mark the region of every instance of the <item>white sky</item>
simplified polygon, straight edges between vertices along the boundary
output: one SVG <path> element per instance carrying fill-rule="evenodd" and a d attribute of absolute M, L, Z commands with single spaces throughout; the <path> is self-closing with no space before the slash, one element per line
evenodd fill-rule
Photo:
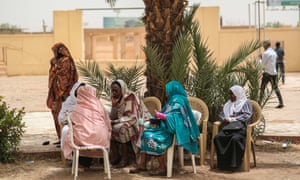
<path fill-rule="evenodd" d="M 69 10 L 89 8 L 111 8 L 104 0 L 0 0 L 0 24 L 7 23 L 23 28 L 28 32 L 37 32 L 42 31 L 42 21 L 44 20 L 47 26 L 47 31 L 52 30 L 53 16 L 53 10 Z M 220 14 L 223 18 L 223 25 L 249 25 L 249 18 L 252 25 L 254 25 L 254 4 L 255 0 L 190 0 L 189 4 L 200 4 L 202 6 L 220 6 Z M 295 26 L 299 20 L 299 12 L 298 7 L 286 7 L 286 9 L 294 9 L 282 11 L 282 7 L 276 7 L 271 9 L 279 9 L 271 11 L 267 6 L 265 11 L 261 10 L 261 23 L 265 22 L 276 22 L 278 21 L 283 24 Z M 101 18 L 104 16 L 115 17 L 141 17 L 144 11 L 140 10 L 130 11 L 126 10 L 122 10 L 118 13 L 111 11 L 84 11 L 84 23 L 86 27 L 102 27 L 102 22 Z M 117 7 L 144 7 L 143 0 L 118 0 L 116 6 Z M 263 4 L 261 4 L 261 9 L 263 9 Z M 248 6 L 248 5 L 250 5 L 250 12 Z"/>

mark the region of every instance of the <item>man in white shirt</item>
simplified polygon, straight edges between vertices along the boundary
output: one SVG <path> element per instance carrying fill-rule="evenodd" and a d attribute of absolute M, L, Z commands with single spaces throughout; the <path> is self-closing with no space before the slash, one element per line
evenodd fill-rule
<path fill-rule="evenodd" d="M 284 107 L 282 97 L 279 89 L 277 83 L 277 78 L 276 63 L 277 55 L 275 51 L 271 48 L 271 44 L 270 41 L 264 41 L 263 44 L 264 50 L 265 50 L 263 54 L 260 56 L 262 65 L 263 65 L 264 69 L 261 85 L 260 100 L 262 100 L 262 98 L 264 95 L 265 88 L 268 83 L 271 82 L 272 88 L 275 92 L 277 96 L 279 103 L 279 105 L 275 107 L 278 108 L 282 108 Z"/>

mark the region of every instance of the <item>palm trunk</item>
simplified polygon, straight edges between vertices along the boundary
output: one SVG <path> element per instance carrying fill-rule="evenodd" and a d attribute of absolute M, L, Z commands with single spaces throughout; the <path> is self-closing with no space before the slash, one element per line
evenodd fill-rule
<path fill-rule="evenodd" d="M 146 31 L 146 38 L 145 36 L 147 46 L 157 46 L 164 56 L 163 62 L 164 60 L 166 65 L 165 68 L 164 66 L 167 77 L 169 77 L 170 72 L 169 68 L 172 60 L 172 54 L 173 44 L 179 32 L 182 27 L 184 12 L 188 2 L 187 0 L 144 0 L 145 8 L 145 15 L 143 18 L 143 22 L 145 23 Z M 165 92 L 163 83 L 159 83 L 157 78 L 155 74 L 151 74 L 147 67 L 145 75 L 147 76 L 147 81 L 148 95 L 158 97 L 163 103 L 165 100 Z M 149 61 L 147 57 L 146 56 L 146 61 Z"/>

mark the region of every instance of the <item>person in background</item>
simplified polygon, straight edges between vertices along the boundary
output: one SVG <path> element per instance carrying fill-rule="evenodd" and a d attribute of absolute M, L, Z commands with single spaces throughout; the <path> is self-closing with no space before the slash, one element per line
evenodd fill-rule
<path fill-rule="evenodd" d="M 281 46 L 280 42 L 276 42 L 275 46 L 277 47 L 274 49 L 277 54 L 276 69 L 278 74 L 280 70 L 282 83 L 283 85 L 285 82 L 285 72 L 284 57 L 285 53 L 282 47 Z"/>
<path fill-rule="evenodd" d="M 80 85 L 75 91 L 75 98 L 77 95 L 77 102 L 70 116 L 73 126 L 74 143 L 79 146 L 92 145 L 97 145 L 102 146 L 108 149 L 110 148 L 111 130 L 111 124 L 109 116 L 103 105 L 100 101 L 96 96 L 96 89 L 88 85 Z M 80 153 L 79 164 L 88 169 L 91 165 L 92 161 L 92 157 L 97 157 L 97 152 L 91 151 L 83 151 Z M 70 159 L 72 154 L 72 149 L 70 137 L 65 139 L 62 148 L 65 158 Z M 71 136 L 69 130 L 66 134 L 67 137 Z"/>
<path fill-rule="evenodd" d="M 111 99 L 112 105 L 110 113 L 111 122 L 112 126 L 112 131 L 111 154 L 110 152 L 111 157 L 111 161 L 110 161 L 112 165 L 116 165 L 116 168 L 123 168 L 129 164 L 129 154 L 128 143 L 130 143 L 132 147 L 136 158 L 138 154 L 138 149 L 137 144 L 139 136 L 139 117 L 140 115 L 139 100 L 134 92 L 130 91 L 127 87 L 126 83 L 122 80 L 118 79 L 120 80 L 113 81 L 111 85 Z"/>
<path fill-rule="evenodd" d="M 217 168 L 224 170 L 237 170 L 240 168 L 242 161 L 245 149 L 246 130 L 246 126 L 250 123 L 252 114 L 253 112 L 251 102 L 247 99 L 244 88 L 238 85 L 235 85 L 230 88 L 229 95 L 230 98 L 225 104 L 222 111 L 220 112 L 219 117 L 223 125 L 223 129 L 216 135 L 214 139 L 214 143 L 216 148 L 217 156 Z M 234 130 L 227 129 L 225 128 L 235 123 L 236 128 L 238 125 L 239 129 Z"/>
<path fill-rule="evenodd" d="M 51 60 L 50 63 L 48 86 L 47 106 L 51 111 L 54 121 L 57 135 L 58 139 L 61 139 L 61 132 L 60 125 L 58 119 L 58 115 L 61 109 L 62 103 L 68 97 L 71 90 L 73 86 L 78 80 L 78 76 L 75 64 L 73 59 L 67 47 L 62 43 L 56 43 L 52 48 L 54 56 Z M 60 144 L 59 141 L 53 144 Z"/>
<path fill-rule="evenodd" d="M 165 164 L 164 155 L 168 148 L 172 145 L 173 139 L 174 134 L 175 134 L 178 146 L 181 146 L 188 151 L 194 154 L 198 153 L 198 138 L 200 134 L 199 129 L 194 116 L 188 100 L 187 95 L 181 83 L 175 81 L 171 81 L 166 84 L 166 92 L 168 99 L 161 112 L 156 112 L 156 118 L 162 119 L 159 122 L 159 126 L 151 128 L 152 127 L 147 128 L 142 132 L 140 149 L 141 153 L 141 158 L 140 162 L 137 167 L 128 171 L 131 173 L 137 173 L 143 171 L 147 171 L 146 166 L 146 155 L 148 154 L 157 156 L 159 163 L 158 169 L 150 171 L 150 175 L 157 176 L 163 176 L 167 173 Z"/>
<path fill-rule="evenodd" d="M 275 51 L 271 48 L 271 44 L 269 40 L 263 42 L 264 52 L 261 56 L 260 54 L 260 60 L 263 66 L 264 70 L 264 71 L 261 83 L 260 94 L 260 102 L 261 102 L 264 96 L 264 92 L 267 84 L 270 82 L 272 86 L 272 88 L 275 92 L 277 96 L 279 103 L 279 105 L 275 107 L 278 108 L 282 108 L 284 107 L 283 100 L 281 94 L 281 93 L 278 87 L 278 83 L 276 67 L 276 63 L 277 55 Z"/>

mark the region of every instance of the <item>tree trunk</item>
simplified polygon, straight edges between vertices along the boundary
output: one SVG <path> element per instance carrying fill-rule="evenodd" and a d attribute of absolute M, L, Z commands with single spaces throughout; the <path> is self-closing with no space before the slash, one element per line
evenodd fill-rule
<path fill-rule="evenodd" d="M 172 60 L 172 54 L 173 44 L 179 32 L 182 27 L 182 22 L 184 14 L 185 9 L 188 3 L 188 0 L 144 0 L 145 8 L 145 15 L 143 18 L 143 22 L 145 23 L 146 31 L 146 38 L 145 36 L 147 46 L 157 46 L 158 48 L 164 56 L 163 62 L 164 60 L 166 65 L 165 68 L 164 66 L 167 77 L 169 77 L 170 72 L 169 68 Z M 150 74 L 148 67 L 145 74 L 147 77 L 147 87 L 149 96 L 155 96 L 159 98 L 163 103 L 165 100 L 165 89 L 164 84 L 159 82 L 155 74 Z M 146 56 L 146 61 L 150 61 L 149 60 Z"/>

